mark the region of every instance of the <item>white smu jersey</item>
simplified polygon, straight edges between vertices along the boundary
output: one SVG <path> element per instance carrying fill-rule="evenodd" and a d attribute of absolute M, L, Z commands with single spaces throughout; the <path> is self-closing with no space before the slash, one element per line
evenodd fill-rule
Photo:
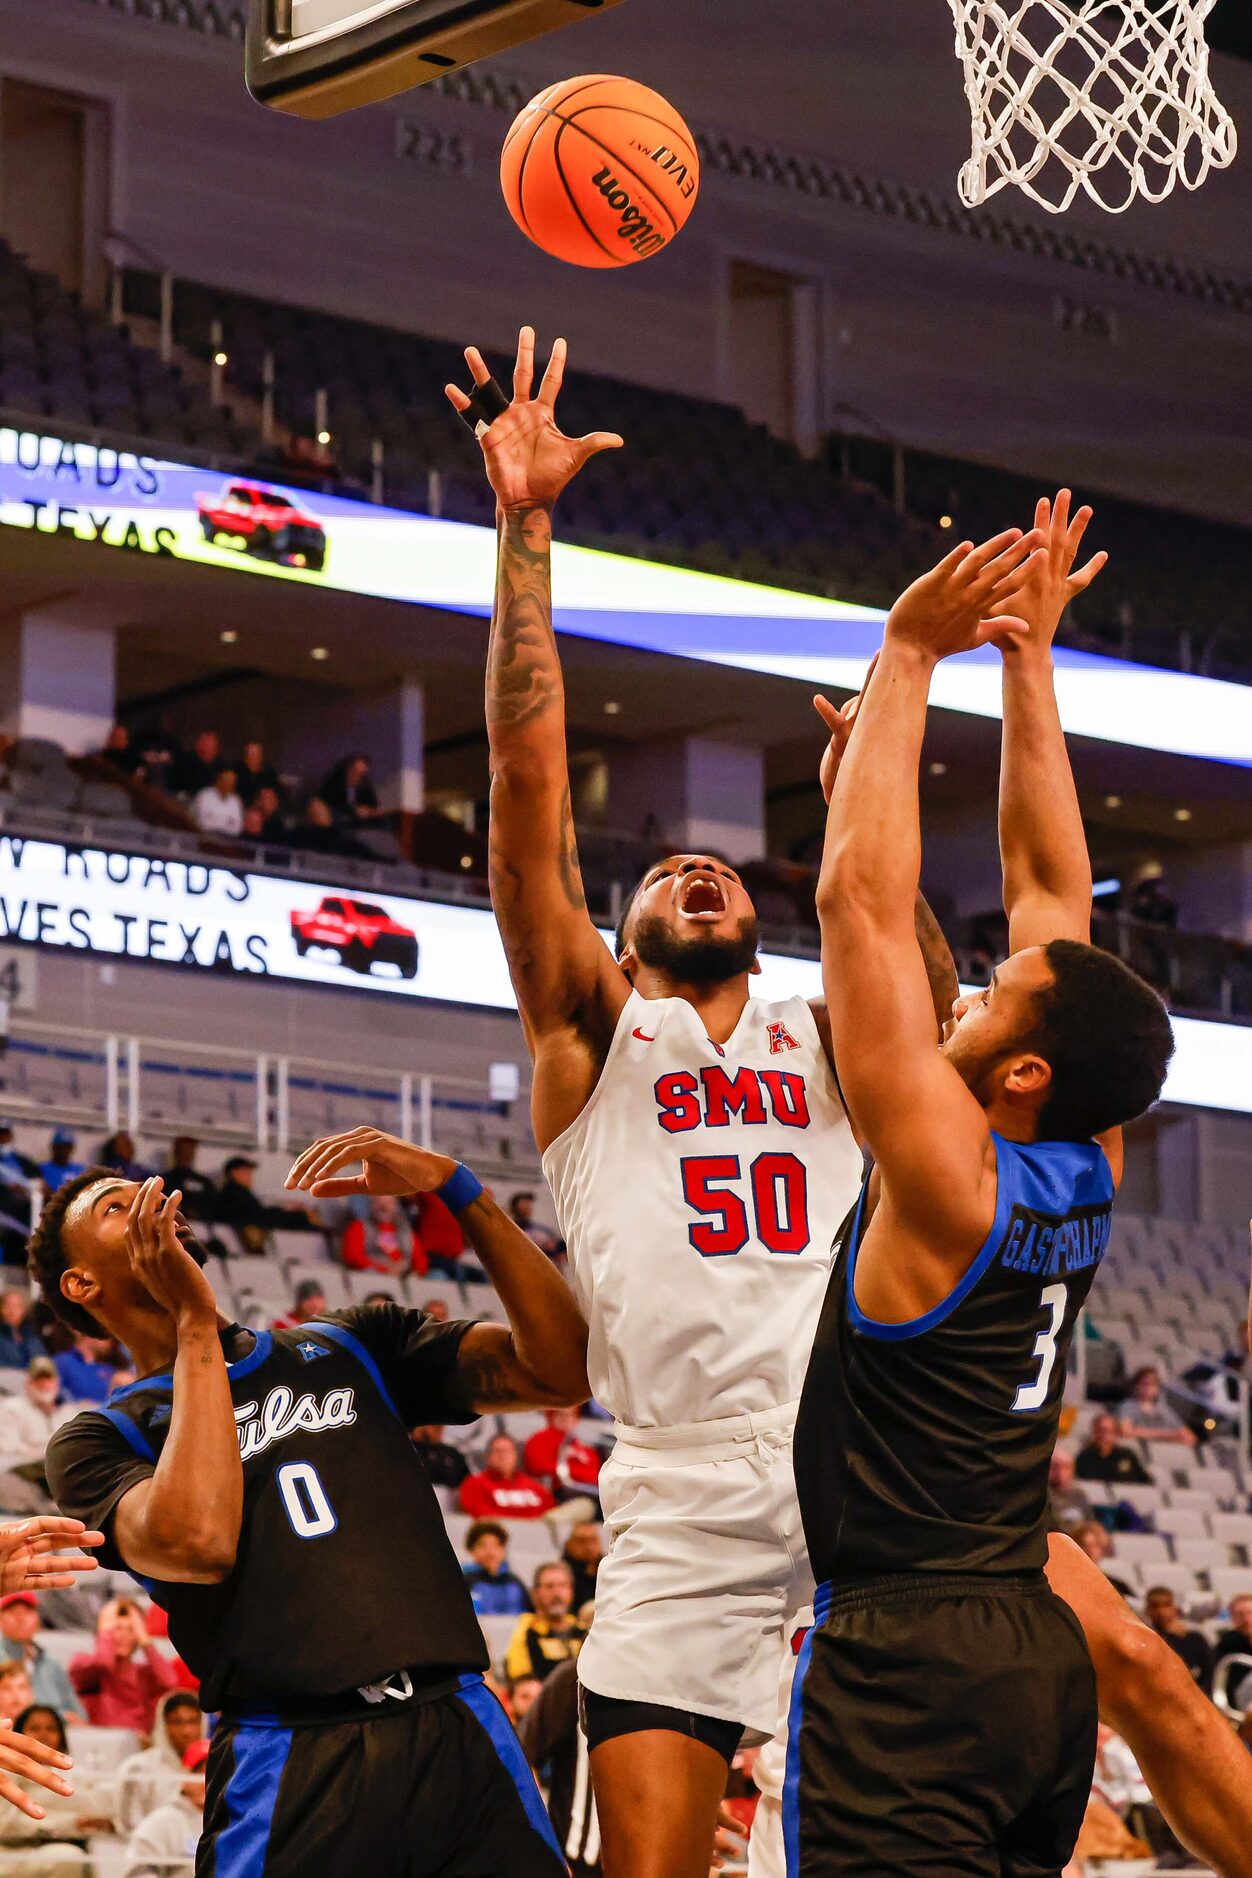
<path fill-rule="evenodd" d="M 622 1424 L 668 1427 L 775 1408 L 799 1398 L 827 1282 L 835 1237 L 860 1189 L 862 1163 L 811 1013 L 802 997 L 775 1003 L 750 998 L 729 1041 L 712 1043 L 694 1006 L 680 998 L 647 1000 L 632 991 L 619 1020 L 602 1074 L 583 1111 L 542 1156 L 568 1252 L 575 1293 L 590 1327 L 588 1367 L 594 1395 Z"/>

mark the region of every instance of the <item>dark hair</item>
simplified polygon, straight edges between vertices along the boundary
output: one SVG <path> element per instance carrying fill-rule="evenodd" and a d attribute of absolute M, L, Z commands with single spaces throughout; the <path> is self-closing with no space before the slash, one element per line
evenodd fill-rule
<path fill-rule="evenodd" d="M 1033 1042 L 1052 1069 L 1052 1083 L 1038 1118 L 1036 1139 L 1085 1141 L 1142 1114 L 1158 1099 L 1175 1046 L 1169 1017 L 1158 994 L 1121 960 L 1094 946 L 1069 940 L 1054 940 L 1043 949 L 1054 983 L 1037 994 L 1038 1025 Z"/>
<path fill-rule="evenodd" d="M 64 1183 L 48 1200 L 27 1246 L 27 1266 L 30 1277 L 38 1286 L 42 1299 L 54 1316 L 80 1334 L 104 1338 L 108 1333 L 85 1308 L 64 1297 L 60 1280 L 70 1265 L 63 1240 L 64 1221 L 70 1206 L 87 1189 L 103 1180 L 116 1180 L 116 1174 L 107 1168 L 94 1167 Z"/>
<path fill-rule="evenodd" d="M 508 1535 L 504 1526 L 497 1521 L 489 1519 L 480 1519 L 473 1522 L 468 1529 L 465 1538 L 466 1550 L 471 1551 L 484 1536 L 494 1536 L 507 1549 Z"/>
<path fill-rule="evenodd" d="M 49 1715 L 54 1719 L 59 1735 L 59 1748 L 62 1753 L 68 1753 L 68 1742 L 65 1722 L 61 1712 L 51 1705 L 42 1703 L 33 1703 L 19 1713 L 13 1725 L 15 1733 L 26 1734 L 28 1721 L 37 1714 Z"/>
<path fill-rule="evenodd" d="M 1146 1376 L 1155 1376 L 1159 1379 L 1160 1372 L 1158 1365 L 1144 1365 L 1135 1370 L 1129 1380 L 1129 1386 L 1132 1391 L 1137 1387 L 1139 1382 Z"/>
<path fill-rule="evenodd" d="M 198 1714 L 201 1712 L 198 1698 L 188 1689 L 176 1689 L 165 1697 L 162 1712 L 163 1716 L 168 1716 L 173 1710 L 185 1707 L 192 1707 Z"/>
<path fill-rule="evenodd" d="M 573 1567 L 563 1558 L 549 1560 L 537 1566 L 534 1571 L 532 1579 L 532 1589 L 536 1589 L 544 1575 L 554 1571 L 560 1572 L 573 1586 L 574 1576 Z"/>
<path fill-rule="evenodd" d="M 1162 1585 L 1156 1585 L 1147 1589 L 1145 1593 L 1145 1602 L 1154 1598 L 1167 1597 L 1177 1605 L 1177 1594 L 1169 1587 Z"/>

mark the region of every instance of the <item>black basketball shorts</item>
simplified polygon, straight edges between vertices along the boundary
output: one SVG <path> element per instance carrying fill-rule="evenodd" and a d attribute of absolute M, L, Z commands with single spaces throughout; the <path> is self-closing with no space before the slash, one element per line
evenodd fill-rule
<path fill-rule="evenodd" d="M 815 1622 L 797 1662 L 783 1807 L 788 1878 L 1054 1878 L 1072 1855 L 1090 1791 L 1096 1744 L 1096 1679 L 1079 1623 L 1041 1575 L 1021 1580 L 905 1576 L 833 1591 L 819 1586 Z"/>
<path fill-rule="evenodd" d="M 203 1834 L 196 1857 L 195 1878 L 429 1878 L 560 1878 L 567 1871 L 531 1770 L 501 1705 L 478 1676 L 465 1676 L 455 1693 L 344 1721 L 287 1726 L 270 1719 L 225 1720 L 213 1734 Z"/>

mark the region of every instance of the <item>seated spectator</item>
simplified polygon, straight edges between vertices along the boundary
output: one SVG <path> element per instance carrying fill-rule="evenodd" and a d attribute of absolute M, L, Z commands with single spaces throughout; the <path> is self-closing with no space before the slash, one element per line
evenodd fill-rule
<path fill-rule="evenodd" d="M 171 1149 L 171 1159 L 163 1174 L 166 1193 L 177 1189 L 183 1193 L 182 1211 L 189 1221 L 210 1224 L 216 1219 L 217 1190 L 212 1180 L 195 1167 L 199 1143 L 194 1137 L 182 1136 L 174 1138 Z"/>
<path fill-rule="evenodd" d="M 46 1348 L 30 1318 L 31 1301 L 28 1292 L 11 1286 L 0 1295 L 0 1368 L 25 1369 L 38 1356 L 46 1356 Z"/>
<path fill-rule="evenodd" d="M 1076 1482 L 1076 1470 L 1074 1456 L 1066 1449 L 1059 1447 L 1054 1451 L 1049 1474 L 1049 1512 L 1051 1529 L 1071 1532 L 1075 1526 L 1089 1522 L 1094 1518 L 1094 1510 L 1088 1497 Z"/>
<path fill-rule="evenodd" d="M 214 835 L 237 836 L 243 832 L 243 804 L 236 788 L 236 772 L 228 767 L 219 769 L 211 783 L 197 792 L 191 799 L 190 808 L 193 819 L 201 832 Z"/>
<path fill-rule="evenodd" d="M 1249 1327 L 1245 1316 L 1241 1316 L 1236 1325 L 1234 1343 L 1218 1358 L 1205 1358 L 1188 1369 L 1181 1378 L 1193 1397 L 1215 1416 L 1237 1426 L 1240 1413 L 1240 1385 L 1248 1365 L 1249 1349 Z"/>
<path fill-rule="evenodd" d="M 471 1524 L 466 1535 L 465 1545 L 470 1561 L 462 1566 L 475 1610 L 480 1616 L 517 1615 L 531 1608 L 529 1594 L 524 1584 L 509 1567 L 507 1559 L 508 1536 L 505 1527 L 494 1520 L 480 1519 Z"/>
<path fill-rule="evenodd" d="M 85 1171 L 84 1165 L 73 1160 L 72 1156 L 76 1141 L 74 1133 L 66 1127 L 57 1127 L 52 1135 L 49 1158 L 39 1167 L 39 1175 L 49 1196 L 58 1190 L 61 1185 Z"/>
<path fill-rule="evenodd" d="M 1164 1587 L 1152 1587 L 1146 1592 L 1145 1615 L 1149 1624 L 1167 1643 L 1183 1661 L 1196 1683 L 1208 1694 L 1211 1683 L 1213 1668 L 1213 1655 L 1210 1645 L 1200 1631 L 1189 1627 L 1183 1622 L 1174 1592 Z"/>
<path fill-rule="evenodd" d="M 70 1402 L 61 1402 L 61 1382 L 55 1360 L 43 1351 L 28 1366 L 21 1393 L 0 1397 L 0 1454 L 42 1458 L 51 1435 L 78 1412 Z"/>
<path fill-rule="evenodd" d="M 157 723 L 144 726 L 132 741 L 142 768 L 144 781 L 151 787 L 162 792 L 177 793 L 174 784 L 174 772 L 182 757 L 181 743 L 173 730 L 168 714 L 163 714 Z"/>
<path fill-rule="evenodd" d="M 147 1636 L 141 1613 L 134 1603 L 120 1597 L 104 1607 L 98 1620 L 96 1649 L 71 1658 L 69 1675 L 93 1725 L 128 1728 L 146 1736 L 151 1733 L 160 1696 L 178 1685 L 179 1669 Z"/>
<path fill-rule="evenodd" d="M 123 1878 L 179 1878 L 184 1873 L 190 1878 L 202 1832 L 206 1782 L 204 1770 L 211 1744 L 202 1738 L 192 1743 L 183 1754 L 184 1777 L 174 1798 L 161 1805 L 140 1822 L 130 1837 Z"/>
<path fill-rule="evenodd" d="M 469 1466 L 461 1450 L 443 1440 L 444 1425 L 425 1425 L 414 1428 L 410 1434 L 410 1439 L 424 1471 L 433 1485 L 458 1488 L 469 1475 Z"/>
<path fill-rule="evenodd" d="M 217 1195 L 217 1223 L 232 1229 L 239 1237 L 248 1253 L 261 1255 L 265 1254 L 267 1237 L 270 1232 L 286 1230 L 321 1230 L 320 1220 L 305 1207 L 294 1203 L 266 1204 L 253 1192 L 253 1181 L 258 1163 L 245 1156 L 233 1156 L 225 1163 L 222 1182 Z"/>
<path fill-rule="evenodd" d="M 76 1694 L 65 1666 L 35 1640 L 41 1623 L 37 1596 L 31 1592 L 17 1592 L 0 1597 L 0 1659 L 18 1663 L 26 1670 L 33 1693 L 33 1700 L 77 1721 L 87 1720 L 86 1710 Z"/>
<path fill-rule="evenodd" d="M 558 1262 L 563 1260 L 565 1255 L 564 1241 L 534 1218 L 535 1199 L 534 1192 L 522 1191 L 514 1194 L 508 1203 L 508 1214 L 527 1236 L 551 1259 Z"/>
<path fill-rule="evenodd" d="M 461 1509 L 475 1519 L 490 1516 L 518 1519 L 537 1518 L 552 1510 L 556 1503 L 548 1488 L 519 1471 L 517 1443 L 510 1436 L 501 1434 L 493 1438 L 487 1449 L 487 1464 L 482 1472 L 471 1475 L 460 1488 Z"/>
<path fill-rule="evenodd" d="M 206 729 L 197 733 L 190 750 L 179 754 L 173 763 L 169 783 L 173 793 L 193 801 L 202 791 L 211 787 L 221 766 L 221 740 L 216 731 Z"/>
<path fill-rule="evenodd" d="M 176 1689 L 163 1696 L 156 1707 L 152 1745 L 123 1760 L 117 1775 L 117 1821 L 120 1830 L 130 1834 L 150 1812 L 177 1796 L 181 1782 L 184 1753 L 203 1736 L 204 1720 L 197 1698 L 188 1690 Z"/>
<path fill-rule="evenodd" d="M 474 1263 L 465 1258 L 466 1244 L 463 1232 L 455 1216 L 435 1193 L 423 1193 L 415 1197 L 415 1223 L 417 1235 L 426 1258 L 429 1275 L 464 1282 L 479 1282 L 485 1276 Z"/>
<path fill-rule="evenodd" d="M 537 1568 L 531 1587 L 533 1610 L 520 1617 L 504 1659 L 505 1674 L 514 1680 L 528 1673 L 543 1681 L 559 1663 L 575 1659 L 586 1637 L 585 1629 L 572 1614 L 574 1584 L 571 1569 L 559 1560 Z"/>
<path fill-rule="evenodd" d="M 287 829 L 287 838 L 289 845 L 301 851 L 322 854 L 333 854 L 342 852 L 332 812 L 319 797 L 309 797 L 299 821 Z"/>
<path fill-rule="evenodd" d="M 504 1694 L 506 1706 L 515 1727 L 519 1726 L 533 1705 L 543 1685 L 536 1676 L 525 1674 L 515 1680 L 506 1678 Z"/>
<path fill-rule="evenodd" d="M 329 810 L 334 821 L 351 825 L 376 821 L 382 813 L 370 775 L 369 758 L 358 751 L 345 757 L 328 772 L 316 794 Z"/>
<path fill-rule="evenodd" d="M 0 1726 L 13 1728 L 19 1714 L 31 1706 L 35 1700 L 28 1672 L 23 1662 L 7 1658 L 0 1662 Z"/>
<path fill-rule="evenodd" d="M 24 1266 L 26 1241 L 31 1227 L 32 1211 L 32 1195 L 37 1189 L 40 1169 L 34 1161 L 18 1152 L 14 1146 L 12 1124 L 6 1120 L 0 1120 L 0 1259 L 11 1265 Z"/>
<path fill-rule="evenodd" d="M 1235 1657 L 1252 1657 L 1252 1590 L 1230 1599 L 1228 1607 L 1228 1628 L 1219 1634 L 1213 1649 L 1214 1665 L 1214 1692 L 1221 1688 L 1230 1702 L 1234 1702 L 1238 1687 L 1252 1672 L 1246 1664 L 1232 1666 L 1228 1674 L 1222 1666 Z M 1240 1701 L 1235 1706 L 1244 1706 Z"/>
<path fill-rule="evenodd" d="M 39 1177 L 39 1166 L 34 1160 L 20 1152 L 15 1145 L 12 1121 L 0 1118 L 0 1185 L 13 1187 L 27 1194 Z"/>
<path fill-rule="evenodd" d="M 524 1452 L 524 1464 L 528 1473 L 548 1486 L 558 1504 L 577 1498 L 597 1499 L 602 1458 L 598 1451 L 579 1440 L 576 1433 L 579 1416 L 575 1408 L 544 1410 L 546 1426 L 528 1438 Z"/>
<path fill-rule="evenodd" d="M 1115 1556 L 1114 1541 L 1107 1528 L 1098 1520 L 1091 1520 L 1073 1530 L 1071 1536 L 1092 1562 L 1098 1566 L 1121 1596 L 1128 1598 L 1132 1595 L 1129 1585 L 1109 1571 L 1107 1562 Z"/>
<path fill-rule="evenodd" d="M 276 806 L 281 797 L 281 785 L 278 773 L 267 757 L 263 743 L 257 739 L 251 739 L 244 744 L 239 763 L 236 767 L 236 787 L 246 809 L 256 803 L 262 791 L 269 791 L 275 798 Z"/>
<path fill-rule="evenodd" d="M 136 1162 L 133 1138 L 126 1131 L 120 1131 L 107 1139 L 102 1145 L 98 1165 L 116 1173 L 127 1181 L 141 1182 L 148 1178 L 151 1170 Z"/>
<path fill-rule="evenodd" d="M 406 1272 L 413 1263 L 415 1244 L 413 1232 L 397 1200 L 389 1195 L 373 1195 L 360 1202 L 350 1202 L 353 1215 L 345 1226 L 341 1242 L 341 1260 L 348 1269 L 359 1271 L 365 1270 L 388 1274 Z"/>
<path fill-rule="evenodd" d="M 1148 1365 L 1136 1371 L 1131 1380 L 1131 1394 L 1120 1406 L 1117 1412 L 1122 1437 L 1144 1441 L 1168 1442 L 1188 1447 L 1196 1446 L 1196 1437 L 1162 1394 L 1159 1371 Z"/>
<path fill-rule="evenodd" d="M 71 1348 L 58 1354 L 53 1360 L 65 1398 L 72 1403 L 90 1402 L 105 1403 L 115 1384 L 117 1369 L 112 1359 L 114 1348 L 112 1339 L 89 1336 L 85 1333 L 76 1333 Z"/>
<path fill-rule="evenodd" d="M 562 1556 L 573 1573 L 574 1583 L 573 1608 L 577 1610 L 594 1599 L 599 1565 L 604 1557 L 601 1525 L 594 1521 L 585 1521 L 574 1526 L 568 1534 Z"/>
<path fill-rule="evenodd" d="M 423 1302 L 419 1308 L 436 1323 L 444 1324 L 450 1321 L 450 1314 L 448 1304 L 442 1296 L 432 1296 Z"/>
<path fill-rule="evenodd" d="M 1151 1477 L 1136 1454 L 1129 1448 L 1118 1443 L 1119 1425 L 1113 1415 L 1103 1412 L 1094 1418 L 1090 1442 L 1079 1451 L 1075 1465 L 1076 1476 L 1079 1480 L 1151 1485 Z"/>
<path fill-rule="evenodd" d="M 95 1863 L 83 1850 L 87 1836 L 112 1831 L 108 1785 L 76 1769 L 72 1777 L 73 1793 L 62 1796 L 19 1776 L 13 1783 L 39 1805 L 44 1817 L 35 1821 L 11 1805 L 0 1806 L 0 1872 L 25 1878 L 89 1878 Z M 35 1702 L 15 1718 L 15 1731 L 46 1747 L 69 1754 L 63 1717 L 55 1707 Z"/>
<path fill-rule="evenodd" d="M 292 1309 L 274 1320 L 272 1327 L 275 1331 L 295 1329 L 324 1316 L 329 1308 L 325 1292 L 320 1282 L 314 1279 L 306 1279 L 297 1284 Z"/>
<path fill-rule="evenodd" d="M 288 824 L 282 809 L 282 799 L 277 789 L 261 787 L 250 806 L 260 817 L 258 838 L 270 843 L 286 843 L 289 832 Z"/>
<path fill-rule="evenodd" d="M 143 769 L 142 754 L 132 746 L 129 730 L 122 723 L 114 723 L 111 727 L 104 746 L 96 753 L 101 759 L 108 762 L 127 778 L 134 776 Z"/>

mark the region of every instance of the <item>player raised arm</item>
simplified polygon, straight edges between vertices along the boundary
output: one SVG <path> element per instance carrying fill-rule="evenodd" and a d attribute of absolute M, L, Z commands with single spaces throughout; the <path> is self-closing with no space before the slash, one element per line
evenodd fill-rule
<path fill-rule="evenodd" d="M 926 1233 L 936 1250 L 963 1259 L 989 1226 L 988 1199 L 994 1207 L 994 1157 L 985 1114 L 956 1071 L 936 1049 L 933 1000 L 914 928 L 921 859 L 918 775 L 931 675 L 939 659 L 1024 628 L 1023 622 L 988 617 L 1022 586 L 1037 538 L 1013 529 L 976 548 L 964 542 L 902 596 L 888 618 L 881 658 L 834 781 L 818 895 L 824 982 L 841 1082 L 898 1216 Z"/>
<path fill-rule="evenodd" d="M 582 1034 L 607 1043 L 629 989 L 588 916 L 577 858 L 567 760 L 563 683 L 552 618 L 551 564 L 552 508 L 561 492 L 593 455 L 622 445 L 615 433 L 596 432 L 575 440 L 562 435 L 554 411 L 565 368 L 566 342 L 557 339 L 537 395 L 532 398 L 535 335 L 528 326 L 519 335 L 511 405 L 480 434 L 486 469 L 497 500 L 498 570 L 486 676 L 486 710 L 491 766 L 489 865 L 492 898 L 532 1054 L 541 1057 L 547 1041 Z M 551 1117 L 536 1114 L 542 1146 L 573 1117 L 560 1112 Z M 477 348 L 465 352 L 476 386 L 491 377 Z M 450 384 L 446 394 L 459 412 L 470 407 L 466 394 Z M 546 1076 L 536 1080 L 537 1110 L 547 1101 Z M 580 1091 L 572 1108 L 576 1114 L 587 1092 Z"/>
<path fill-rule="evenodd" d="M 476 1411 L 577 1406 L 591 1395 L 586 1370 L 587 1328 L 569 1287 L 547 1257 L 456 1161 L 367 1127 L 315 1142 L 295 1163 L 285 1185 L 310 1192 L 317 1199 L 378 1194 L 403 1195 L 444 1190 L 443 1197 L 456 1213 L 504 1307 L 509 1327 L 477 1323 L 464 1334 L 457 1359 L 458 1382 L 465 1398 Z M 361 1173 L 344 1175 L 339 1170 L 360 1162 Z M 447 1184 L 459 1175 L 462 1190 Z"/>
<path fill-rule="evenodd" d="M 1029 625 L 1029 631 L 1003 644 L 1003 727 L 999 814 L 999 830 L 1010 953 L 1061 938 L 1088 942 L 1090 937 L 1092 873 L 1080 810 L 1055 696 L 1052 647 L 1059 621 L 1069 601 L 1089 586 L 1108 559 L 1101 551 L 1075 572 L 1074 564 L 1093 510 L 1083 506 L 1070 518 L 1070 490 L 1061 489 L 1054 503 L 1043 497 L 1037 505 L 1035 526 L 1046 538 L 1046 551 L 1033 557 L 1026 585 L 1006 604 Z"/>

